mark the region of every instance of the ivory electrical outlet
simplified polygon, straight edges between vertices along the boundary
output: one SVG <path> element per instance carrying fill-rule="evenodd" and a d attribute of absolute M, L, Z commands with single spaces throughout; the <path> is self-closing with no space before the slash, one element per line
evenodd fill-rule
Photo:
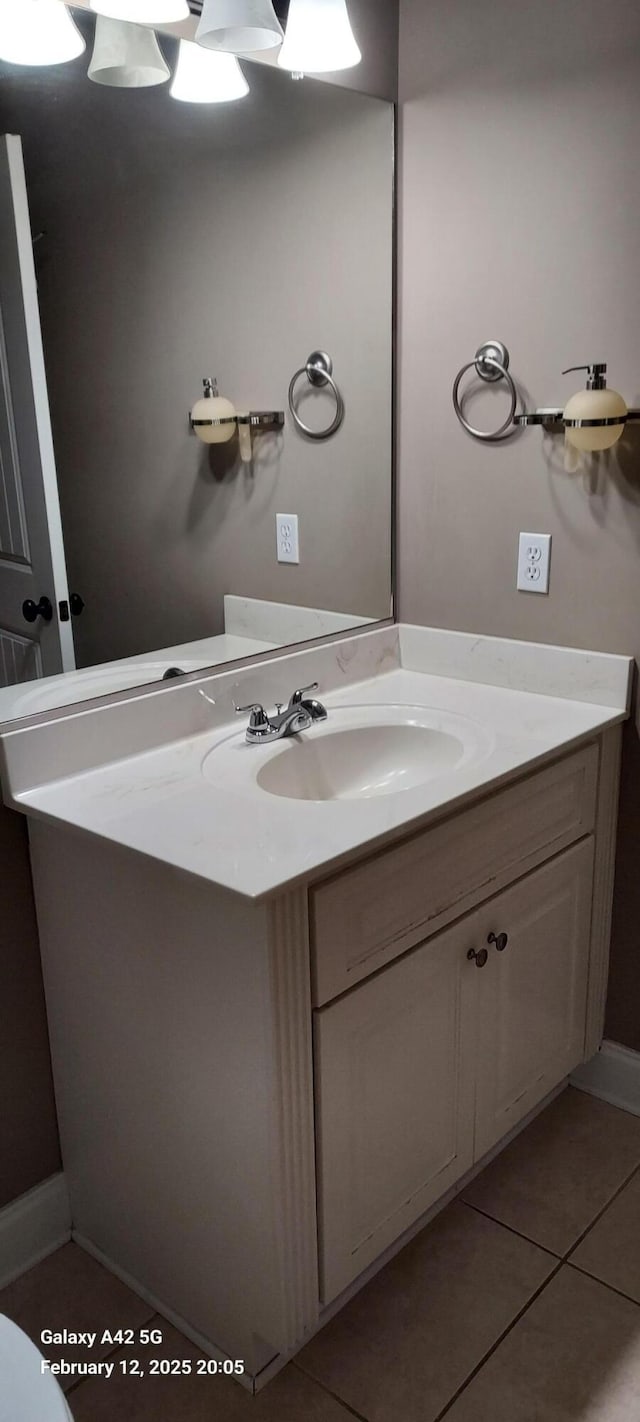
<path fill-rule="evenodd" d="M 534 593 L 547 594 L 549 590 L 551 535 L 522 532 L 519 537 L 519 551 L 517 573 L 517 588 L 521 591 Z"/>

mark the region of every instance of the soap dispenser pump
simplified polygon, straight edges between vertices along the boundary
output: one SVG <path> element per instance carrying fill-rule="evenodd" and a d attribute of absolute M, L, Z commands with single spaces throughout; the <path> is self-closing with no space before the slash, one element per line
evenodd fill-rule
<path fill-rule="evenodd" d="M 606 387 L 606 363 L 595 363 L 567 368 L 563 374 L 584 369 L 587 373 L 586 388 L 573 395 L 566 404 L 563 414 L 566 440 L 578 450 L 590 452 L 605 450 L 615 445 L 622 435 L 629 412 L 625 399 L 616 391 Z"/>

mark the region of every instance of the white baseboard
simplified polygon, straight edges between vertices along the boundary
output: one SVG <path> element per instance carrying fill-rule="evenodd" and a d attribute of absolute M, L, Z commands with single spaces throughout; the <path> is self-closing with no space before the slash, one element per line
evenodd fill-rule
<path fill-rule="evenodd" d="M 43 1259 L 71 1239 L 71 1218 L 68 1194 L 64 1174 L 59 1172 L 0 1210 L 0 1288 L 4 1287 Z"/>
<path fill-rule="evenodd" d="M 570 1079 L 571 1085 L 630 1113 L 640 1116 L 640 1054 L 613 1042 L 604 1041 L 598 1053 L 589 1061 L 575 1070 Z"/>

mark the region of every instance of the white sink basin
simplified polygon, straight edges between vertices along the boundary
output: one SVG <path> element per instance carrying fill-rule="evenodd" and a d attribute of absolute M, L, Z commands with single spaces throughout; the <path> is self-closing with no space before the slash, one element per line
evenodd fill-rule
<path fill-rule="evenodd" d="M 289 799 L 315 802 L 365 799 L 409 791 L 468 762 L 481 760 L 491 751 L 492 739 L 480 725 L 462 716 L 430 708 L 398 705 L 369 705 L 331 708 L 327 722 L 317 723 L 305 733 L 261 746 L 246 744 L 243 732 L 227 737 L 209 752 L 202 765 L 204 777 L 217 785 L 248 789 Z"/>

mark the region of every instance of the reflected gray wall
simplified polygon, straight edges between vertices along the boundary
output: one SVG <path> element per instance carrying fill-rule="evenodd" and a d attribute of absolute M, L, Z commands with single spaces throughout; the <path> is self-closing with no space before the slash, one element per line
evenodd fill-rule
<path fill-rule="evenodd" d="M 499 0 L 481 8 L 472 0 L 452 0 L 445 6 L 424 0 L 401 0 L 401 375 L 399 600 L 401 619 L 470 631 L 640 655 L 640 430 L 631 426 L 618 450 L 585 473 L 569 476 L 562 466 L 562 443 L 531 429 L 499 446 L 484 446 L 465 435 L 452 413 L 451 388 L 457 370 L 487 337 L 503 339 L 510 349 L 513 371 L 535 405 L 561 405 L 580 384 L 580 376 L 561 376 L 563 366 L 607 360 L 611 385 L 640 405 L 640 282 L 640 189 L 636 175 L 640 127 L 640 11 L 634 0 L 613 0 L 604 8 L 595 0 L 540 0 L 534 11 Z M 640 1050 L 640 877 L 637 866 L 640 755 L 635 725 L 626 738 L 607 1034 Z M 515 582 L 518 531 L 548 531 L 554 536 L 549 598 L 517 593 Z M 468 409 L 488 429 L 502 420 L 506 396 L 487 389 Z"/>
<path fill-rule="evenodd" d="M 224 113 L 176 103 L 162 92 L 122 93 L 92 86 L 78 65 L 76 80 L 56 89 L 59 112 L 43 143 L 48 94 L 42 83 L 25 91 L 13 82 L 4 104 L 11 126 L 22 134 L 33 225 L 45 234 L 36 247 L 40 304 L 70 586 L 82 594 L 87 610 L 74 626 L 79 666 L 212 635 L 222 630 L 225 592 L 380 618 L 390 613 L 390 539 L 393 124 L 389 105 L 309 81 L 297 85 L 281 73 L 251 67 L 251 97 Z M 252 470 L 240 465 L 235 443 L 210 455 L 188 430 L 187 413 L 208 373 L 239 409 L 285 409 L 289 379 L 315 346 L 330 350 L 348 410 L 343 427 L 327 444 L 301 439 L 288 416 L 284 436 L 257 439 Z M 299 568 L 276 563 L 275 512 L 299 514 L 301 559 Z M 322 392 L 300 407 L 311 424 L 330 423 L 335 406 Z"/>

